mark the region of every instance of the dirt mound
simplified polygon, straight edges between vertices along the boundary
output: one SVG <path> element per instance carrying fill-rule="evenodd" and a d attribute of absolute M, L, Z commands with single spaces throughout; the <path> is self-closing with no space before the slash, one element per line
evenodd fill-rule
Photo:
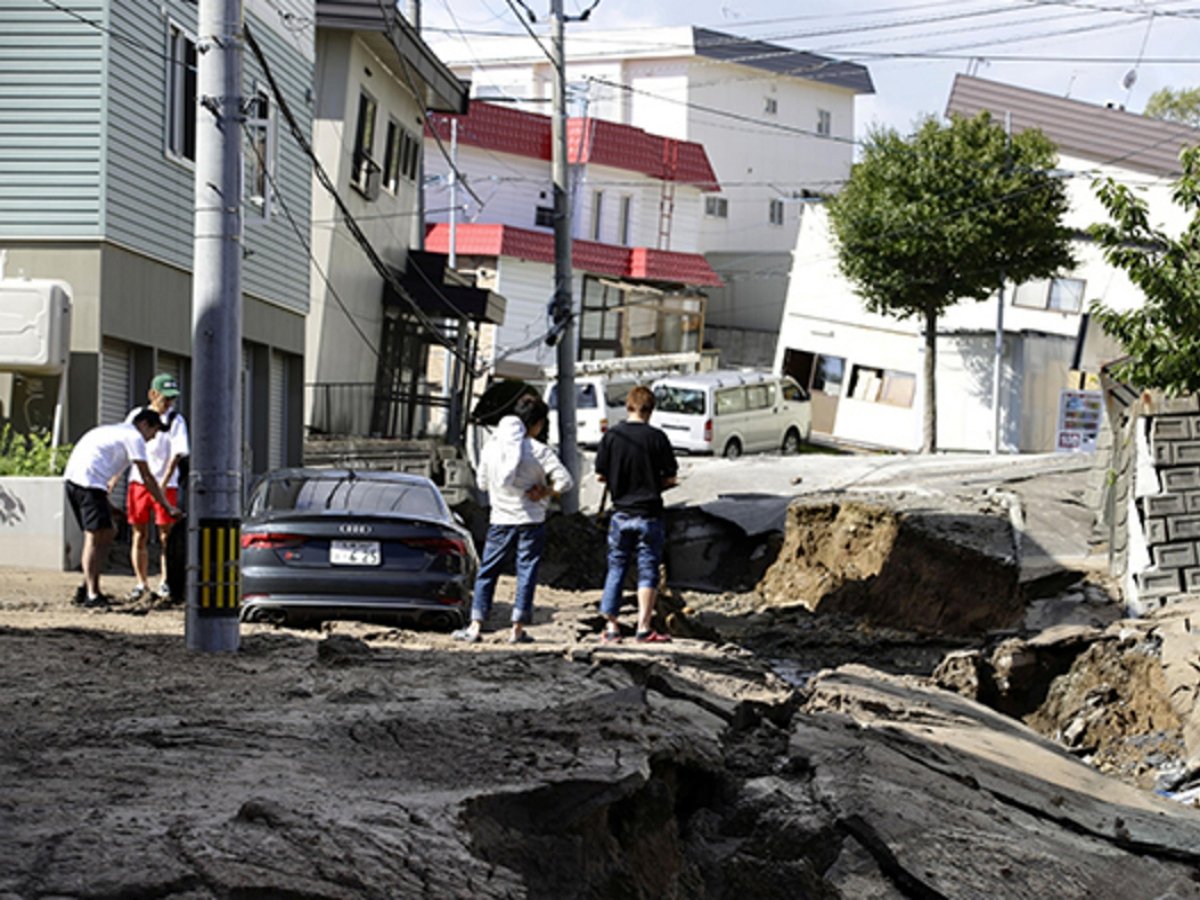
<path fill-rule="evenodd" d="M 906 508 L 901 504 L 854 500 L 823 502 L 804 500 L 790 506 L 783 545 L 776 560 L 758 586 L 759 593 L 776 606 L 803 605 L 813 611 L 854 617 L 867 623 L 929 634 L 964 635 L 1012 626 L 1021 620 L 1024 605 L 1018 589 L 1019 572 L 1010 520 L 987 506 L 937 509 Z"/>
<path fill-rule="evenodd" d="M 1146 787 L 1152 787 L 1158 770 L 1173 759 L 1184 757 L 1182 729 L 1179 717 L 1172 708 L 1157 648 L 1145 641 L 1126 646 L 1115 638 L 1096 642 L 1077 658 L 1069 671 L 1052 682 L 1044 705 L 1025 720 L 1032 728 L 1060 742 L 1104 772 Z"/>

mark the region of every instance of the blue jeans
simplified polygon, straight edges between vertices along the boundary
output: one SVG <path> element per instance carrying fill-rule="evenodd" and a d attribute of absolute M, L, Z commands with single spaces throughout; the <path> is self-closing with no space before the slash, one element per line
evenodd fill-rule
<path fill-rule="evenodd" d="M 606 616 L 616 616 L 620 605 L 622 587 L 630 564 L 636 554 L 639 588 L 657 588 L 659 579 L 659 569 L 665 537 L 665 527 L 662 519 L 631 514 L 618 511 L 612 514 L 608 536 L 608 567 L 601 603 L 601 612 Z"/>
<path fill-rule="evenodd" d="M 534 594 L 536 589 L 538 571 L 545 543 L 545 523 L 518 525 L 489 525 L 485 545 L 474 589 L 471 618 L 484 623 L 489 617 L 499 576 L 515 546 L 516 552 L 516 590 L 513 603 L 512 622 L 526 624 L 531 623 Z"/>

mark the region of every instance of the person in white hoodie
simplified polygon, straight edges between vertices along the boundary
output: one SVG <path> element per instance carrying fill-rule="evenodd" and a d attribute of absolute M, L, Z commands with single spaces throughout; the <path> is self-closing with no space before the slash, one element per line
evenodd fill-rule
<path fill-rule="evenodd" d="M 514 551 L 516 555 L 516 587 L 512 612 L 511 644 L 533 640 L 524 629 L 531 621 L 538 572 L 545 543 L 545 518 L 550 499 L 570 489 L 574 482 L 568 470 L 548 446 L 536 439 L 546 427 L 549 407 L 535 395 L 522 395 L 513 406 L 513 414 L 502 417 L 495 433 L 482 452 L 477 478 L 478 487 L 488 493 L 490 504 L 489 527 L 474 590 L 470 625 L 453 633 L 454 639 L 472 642 L 480 641 L 483 626 L 490 614 L 499 575 Z"/>

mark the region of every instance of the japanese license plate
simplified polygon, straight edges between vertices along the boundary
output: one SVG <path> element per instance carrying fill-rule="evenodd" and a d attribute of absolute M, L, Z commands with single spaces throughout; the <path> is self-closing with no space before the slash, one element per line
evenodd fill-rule
<path fill-rule="evenodd" d="M 375 566 L 380 565 L 381 561 L 380 543 L 376 541 L 353 541 L 333 540 L 330 546 L 330 565 Z"/>

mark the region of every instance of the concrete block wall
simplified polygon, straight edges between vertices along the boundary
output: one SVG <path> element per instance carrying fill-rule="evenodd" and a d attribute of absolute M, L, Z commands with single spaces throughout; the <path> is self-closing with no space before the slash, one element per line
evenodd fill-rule
<path fill-rule="evenodd" d="M 1140 525 L 1152 562 L 1151 567 L 1134 575 L 1138 595 L 1136 605 L 1142 609 L 1165 605 L 1187 594 L 1200 592 L 1200 397 L 1157 399 L 1147 420 L 1150 452 L 1160 487 L 1159 494 L 1142 497 L 1139 502 Z"/>

